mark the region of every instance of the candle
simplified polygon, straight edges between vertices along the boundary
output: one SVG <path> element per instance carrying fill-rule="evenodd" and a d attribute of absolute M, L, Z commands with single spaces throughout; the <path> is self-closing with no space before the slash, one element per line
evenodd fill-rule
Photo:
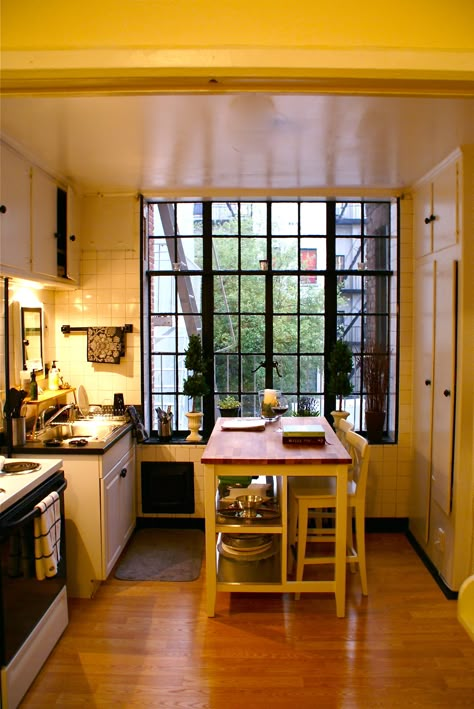
<path fill-rule="evenodd" d="M 261 408 L 261 412 L 262 416 L 269 419 L 274 417 L 274 413 L 272 409 L 273 406 L 276 406 L 277 402 L 277 390 L 273 389 L 265 389 L 263 394 L 263 398 Z"/>

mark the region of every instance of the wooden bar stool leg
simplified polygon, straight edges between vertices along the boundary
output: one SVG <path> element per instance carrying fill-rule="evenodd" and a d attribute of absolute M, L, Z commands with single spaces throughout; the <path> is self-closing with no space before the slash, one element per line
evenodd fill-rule
<path fill-rule="evenodd" d="M 308 518 L 308 509 L 306 505 L 300 501 L 297 502 L 298 515 L 298 519 L 297 558 L 296 581 L 303 581 L 304 565 L 306 550 Z M 295 600 L 300 600 L 300 592 L 295 592 Z"/>
<path fill-rule="evenodd" d="M 365 596 L 369 595 L 368 594 L 367 572 L 366 567 L 365 541 L 365 514 L 363 509 L 357 507 L 355 508 L 356 526 L 356 537 L 357 553 L 361 583 L 362 593 Z"/>

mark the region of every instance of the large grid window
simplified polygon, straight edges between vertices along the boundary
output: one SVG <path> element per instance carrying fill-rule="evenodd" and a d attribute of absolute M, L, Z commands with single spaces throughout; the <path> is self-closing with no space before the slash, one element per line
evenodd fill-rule
<path fill-rule="evenodd" d="M 363 374 L 364 353 L 373 345 L 390 356 L 390 382 L 386 405 L 385 436 L 394 441 L 396 433 L 396 395 L 398 268 L 398 204 L 393 201 L 330 201 L 226 202 L 147 202 L 145 206 L 145 299 L 144 317 L 145 347 L 145 419 L 151 432 L 157 429 L 157 408 L 172 408 L 176 432 L 187 432 L 188 398 L 181 393 L 185 376 L 184 355 L 191 333 L 200 335 L 209 364 L 207 376 L 211 393 L 203 401 L 205 432 L 210 432 L 216 416 L 218 399 L 232 393 L 242 402 L 241 415 L 256 415 L 259 389 L 271 386 L 282 390 L 295 413 L 310 402 L 314 409 L 327 416 L 335 406 L 335 398 L 325 389 L 328 357 L 336 339 L 346 340 L 354 355 L 353 392 L 343 403 L 358 431 L 365 430 Z"/>

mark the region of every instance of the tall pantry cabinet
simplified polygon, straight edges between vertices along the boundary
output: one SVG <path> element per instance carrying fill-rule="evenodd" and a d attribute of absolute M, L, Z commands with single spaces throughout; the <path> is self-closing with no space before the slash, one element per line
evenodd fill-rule
<path fill-rule="evenodd" d="M 474 393 L 473 357 L 474 353 L 474 275 L 471 268 L 474 263 L 474 145 L 456 151 L 414 186 L 414 382 L 414 468 L 409 527 L 410 531 L 449 589 L 456 591 L 464 579 L 474 571 L 474 454 L 472 428 Z"/>

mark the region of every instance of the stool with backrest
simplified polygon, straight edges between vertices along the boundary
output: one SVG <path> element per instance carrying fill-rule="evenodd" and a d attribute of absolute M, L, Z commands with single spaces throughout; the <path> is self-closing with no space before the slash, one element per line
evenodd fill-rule
<path fill-rule="evenodd" d="M 302 580 L 305 565 L 335 563 L 334 551 L 330 556 L 310 552 L 314 545 L 331 543 L 335 546 L 335 531 L 333 526 L 325 527 L 318 523 L 314 526 L 309 525 L 311 518 L 318 515 L 324 519 L 334 517 L 336 505 L 336 482 L 334 477 L 317 477 L 313 478 L 295 477 L 289 479 L 289 539 L 290 549 L 296 551 L 296 580 Z M 370 449 L 367 440 L 353 431 L 348 431 L 345 436 L 352 459 L 352 478 L 348 483 L 347 562 L 351 564 L 352 571 L 358 563 L 363 595 L 368 595 L 365 549 L 365 503 Z M 353 518 L 355 518 L 355 545 L 353 535 Z M 295 595 L 297 600 L 300 594 Z"/>

